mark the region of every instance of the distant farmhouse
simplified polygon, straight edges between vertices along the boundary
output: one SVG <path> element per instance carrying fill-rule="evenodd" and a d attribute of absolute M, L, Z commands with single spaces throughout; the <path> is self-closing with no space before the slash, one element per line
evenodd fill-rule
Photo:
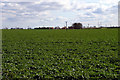
<path fill-rule="evenodd" d="M 82 23 L 75 23 L 73 24 L 71 24 L 73 25 L 67 28 L 69 29 L 82 29 Z"/>

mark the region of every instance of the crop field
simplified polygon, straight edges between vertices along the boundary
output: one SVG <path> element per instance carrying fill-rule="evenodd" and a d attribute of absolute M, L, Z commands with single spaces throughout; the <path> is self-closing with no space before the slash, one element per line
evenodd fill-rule
<path fill-rule="evenodd" d="M 119 65 L 120 60 L 118 57 L 118 29 L 82 29 L 80 30 L 3 30 L 2 33 L 2 48 L 3 52 L 2 59 L 3 79 L 4 80 L 19 78 L 30 79 L 60 79 L 58 80 L 74 79 L 120 79 L 120 63 Z"/>

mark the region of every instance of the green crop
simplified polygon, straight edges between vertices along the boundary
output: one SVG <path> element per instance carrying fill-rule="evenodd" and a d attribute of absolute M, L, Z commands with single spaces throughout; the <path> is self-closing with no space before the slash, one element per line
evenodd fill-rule
<path fill-rule="evenodd" d="M 2 63 L 3 75 L 3 79 L 5 79 L 10 78 L 8 79 L 21 78 L 38 79 L 42 78 L 47 79 L 49 78 L 54 79 L 83 79 L 119 79 L 120 77 L 120 67 L 119 63 L 120 61 L 118 57 L 118 30 L 116 29 L 84 29 L 80 30 L 30 30 L 3 30 L 2 37 L 3 35 L 2 41 L 3 45 L 2 46 L 3 50 Z"/>

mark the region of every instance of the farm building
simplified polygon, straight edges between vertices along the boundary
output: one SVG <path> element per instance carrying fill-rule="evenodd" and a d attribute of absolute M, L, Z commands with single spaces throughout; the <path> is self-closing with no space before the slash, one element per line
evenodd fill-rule
<path fill-rule="evenodd" d="M 71 25 L 73 26 L 72 27 L 75 29 L 82 29 L 82 24 L 80 23 L 75 23 Z"/>
<path fill-rule="evenodd" d="M 67 28 L 69 29 L 73 29 L 75 28 L 71 26 L 69 27 Z"/>
<path fill-rule="evenodd" d="M 62 29 L 67 29 L 67 27 L 62 27 Z"/>

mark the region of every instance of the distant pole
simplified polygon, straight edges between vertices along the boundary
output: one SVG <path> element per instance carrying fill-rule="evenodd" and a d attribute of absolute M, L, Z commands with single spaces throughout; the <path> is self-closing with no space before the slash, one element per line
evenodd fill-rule
<path fill-rule="evenodd" d="M 29 30 L 29 25 L 28 28 Z"/>
<path fill-rule="evenodd" d="M 101 27 L 102 26 L 102 22 L 100 22 Z"/>
<path fill-rule="evenodd" d="M 67 20 L 66 22 L 66 28 L 67 26 Z"/>
<path fill-rule="evenodd" d="M 101 22 L 99 22 L 99 27 L 101 27 Z"/>
<path fill-rule="evenodd" d="M 98 23 L 98 27 L 101 27 L 101 24 L 103 23 L 99 22 Z"/>
<path fill-rule="evenodd" d="M 88 23 L 88 27 L 89 29 L 89 25 Z"/>
<path fill-rule="evenodd" d="M 66 31 L 67 29 L 67 20 L 66 22 Z"/>
<path fill-rule="evenodd" d="M 99 20 L 98 22 L 98 28 L 99 26 Z"/>

